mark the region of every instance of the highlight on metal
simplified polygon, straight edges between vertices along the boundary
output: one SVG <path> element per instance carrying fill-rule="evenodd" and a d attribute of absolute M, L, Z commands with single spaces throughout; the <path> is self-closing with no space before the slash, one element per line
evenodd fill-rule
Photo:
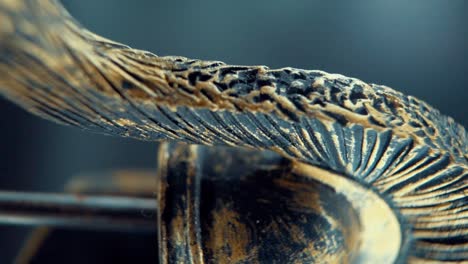
<path fill-rule="evenodd" d="M 290 68 L 272 69 L 265 66 L 235 66 L 216 61 L 205 61 L 173 56 L 160 56 L 111 41 L 88 31 L 75 21 L 56 0 L 0 0 L 0 94 L 30 112 L 58 123 L 96 132 L 151 141 L 172 141 L 159 146 L 157 222 L 160 262 L 165 263 L 266 263 L 277 262 L 404 263 L 466 261 L 468 257 L 468 137 L 464 128 L 423 101 L 378 84 L 370 84 L 358 79 L 321 71 Z M 62 197 L 63 201 L 73 202 L 73 197 Z M 140 200 L 141 207 L 147 206 L 146 200 Z M 2 199 L 12 194 L 0 193 Z"/>

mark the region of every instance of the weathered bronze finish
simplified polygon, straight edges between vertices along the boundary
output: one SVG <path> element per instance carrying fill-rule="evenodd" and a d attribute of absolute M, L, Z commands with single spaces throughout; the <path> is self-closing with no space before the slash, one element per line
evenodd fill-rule
<path fill-rule="evenodd" d="M 60 123 L 98 132 L 146 140 L 173 140 L 210 146 L 231 146 L 274 151 L 284 158 L 264 152 L 250 152 L 165 144 L 160 149 L 159 234 L 161 262 L 215 263 L 300 262 L 414 263 L 436 261 L 468 261 L 468 183 L 468 137 L 465 129 L 424 102 L 386 87 L 335 74 L 289 68 L 272 70 L 264 66 L 233 66 L 222 63 L 187 59 L 183 57 L 161 57 L 104 39 L 82 28 L 55 0 L 0 0 L 0 94 L 38 115 Z M 242 165 L 228 163 L 231 158 Z"/>
<path fill-rule="evenodd" d="M 160 150 L 160 179 L 162 183 L 160 193 L 160 235 L 161 263 L 357 263 L 386 263 L 401 258 L 401 247 L 406 239 L 401 231 L 398 219 L 391 208 L 375 193 L 355 182 L 325 170 L 288 160 L 273 153 L 233 149 L 179 145 L 163 145 Z"/>

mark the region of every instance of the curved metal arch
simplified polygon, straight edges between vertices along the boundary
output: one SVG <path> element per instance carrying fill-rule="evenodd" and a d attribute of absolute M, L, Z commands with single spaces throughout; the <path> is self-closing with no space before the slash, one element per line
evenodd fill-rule
<path fill-rule="evenodd" d="M 21 1 L 1 0 L 0 6 L 0 93 L 29 111 L 57 122 L 99 132 L 148 140 L 170 139 L 200 144 L 240 146 L 272 150 L 292 160 L 323 168 L 356 181 L 376 191 L 407 222 L 401 227 L 409 231 L 408 258 L 413 261 L 434 260 L 443 261 L 467 260 L 468 219 L 467 215 L 468 136 L 465 129 L 424 102 L 381 85 L 369 84 L 353 78 L 323 72 L 287 68 L 272 70 L 264 66 L 232 66 L 219 62 L 193 60 L 181 57 L 161 57 L 107 40 L 84 29 L 54 0 Z"/>

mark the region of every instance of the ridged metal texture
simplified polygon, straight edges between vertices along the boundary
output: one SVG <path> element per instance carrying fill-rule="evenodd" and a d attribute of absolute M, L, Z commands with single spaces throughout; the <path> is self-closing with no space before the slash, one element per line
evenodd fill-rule
<path fill-rule="evenodd" d="M 381 85 L 369 84 L 353 78 L 323 72 L 286 68 L 273 70 L 263 66 L 233 66 L 218 62 L 193 60 L 182 57 L 159 57 L 151 53 L 133 49 L 90 33 L 73 20 L 56 1 L 49 0 L 0 0 L 0 94 L 34 113 L 57 122 L 97 132 L 149 140 L 176 140 L 203 145 L 224 145 L 272 150 L 292 160 L 320 167 L 352 179 L 377 192 L 387 201 L 401 218 L 408 236 L 408 261 L 415 262 L 428 260 L 445 261 L 468 260 L 468 187 L 468 137 L 465 129 L 424 102 Z"/>

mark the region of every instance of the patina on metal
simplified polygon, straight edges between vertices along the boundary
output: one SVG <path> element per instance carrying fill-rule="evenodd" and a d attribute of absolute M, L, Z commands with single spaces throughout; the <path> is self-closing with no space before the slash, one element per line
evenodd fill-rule
<path fill-rule="evenodd" d="M 289 68 L 273 69 L 263 66 L 231 66 L 221 62 L 194 60 L 182 57 L 161 57 L 105 39 L 84 29 L 54 0 L 0 0 L 0 94 L 31 112 L 59 123 L 97 132 L 146 140 L 169 140 L 212 146 L 212 150 L 191 146 L 162 145 L 159 156 L 159 245 L 161 262 L 214 263 L 300 262 L 413 263 L 436 261 L 466 261 L 468 257 L 468 197 L 468 137 L 464 128 L 424 102 L 381 85 L 369 84 L 357 79 L 324 72 Z M 277 152 L 275 165 L 280 168 L 248 174 L 251 167 L 257 170 L 273 155 L 260 150 Z M 224 151 L 219 146 L 256 149 L 258 151 L 240 154 L 243 150 Z M 209 163 L 223 155 L 224 161 Z M 229 166 L 229 159 L 239 163 Z"/>

